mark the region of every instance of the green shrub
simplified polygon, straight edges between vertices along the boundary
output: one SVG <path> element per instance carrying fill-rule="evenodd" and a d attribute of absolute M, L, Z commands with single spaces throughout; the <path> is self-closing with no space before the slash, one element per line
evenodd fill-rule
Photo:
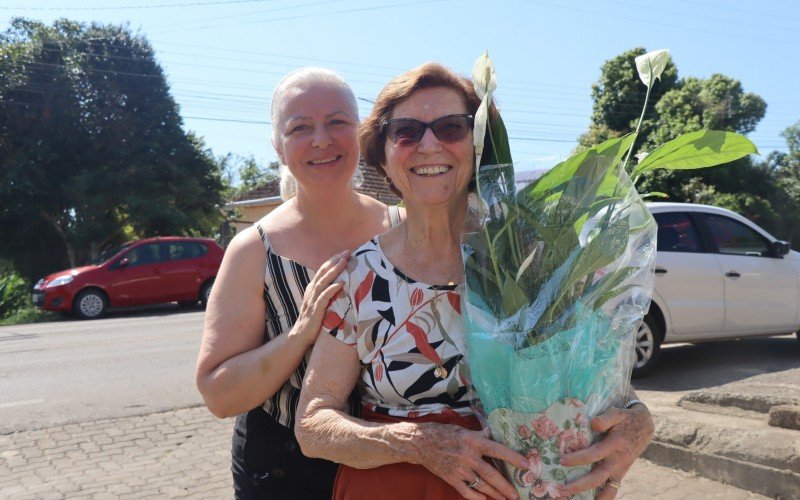
<path fill-rule="evenodd" d="M 29 298 L 29 285 L 21 276 L 14 272 L 8 274 L 0 275 L 0 319 L 6 318 L 25 306 L 30 305 Z"/>
<path fill-rule="evenodd" d="M 22 324 L 37 323 L 54 321 L 58 321 L 63 319 L 62 315 L 54 312 L 41 310 L 31 305 L 27 305 L 17 310 L 4 319 L 0 319 L 0 326 L 8 326 Z"/>

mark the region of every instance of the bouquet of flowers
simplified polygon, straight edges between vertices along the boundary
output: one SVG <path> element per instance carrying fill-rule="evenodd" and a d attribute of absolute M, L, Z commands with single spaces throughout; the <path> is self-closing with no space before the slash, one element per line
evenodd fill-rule
<path fill-rule="evenodd" d="M 492 431 L 493 439 L 527 456 L 531 466 L 524 470 L 505 465 L 507 473 L 523 498 L 554 498 L 556 486 L 588 473 L 590 466 L 568 468 L 559 465 L 559 454 L 588 447 L 596 438 L 588 425 L 592 417 L 625 401 L 634 360 L 635 333 L 649 305 L 653 284 L 657 226 L 633 184 L 640 174 L 655 168 L 687 169 L 705 167 L 731 161 L 756 151 L 752 143 L 738 134 L 704 130 L 679 137 L 650 153 L 628 174 L 626 168 L 638 131 L 603 143 L 566 159 L 530 185 L 517 192 L 506 131 L 499 114 L 491 110 L 491 97 L 496 87 L 496 75 L 487 54 L 481 56 L 473 69 L 473 82 L 482 102 L 475 119 L 476 180 L 477 192 L 471 202 L 462 248 L 466 279 L 462 308 L 466 322 L 467 363 L 476 411 Z M 648 88 L 645 107 L 652 82 L 660 76 L 670 56 L 667 50 L 641 55 L 636 61 L 641 79 Z M 491 144 L 490 153 L 483 158 L 484 144 Z M 594 498 L 592 492 L 577 497 Z"/>

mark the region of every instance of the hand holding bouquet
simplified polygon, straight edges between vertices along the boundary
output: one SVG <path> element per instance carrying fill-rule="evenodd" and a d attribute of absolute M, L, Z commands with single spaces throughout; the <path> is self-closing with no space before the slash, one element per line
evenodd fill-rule
<path fill-rule="evenodd" d="M 472 79 L 483 102 L 475 119 L 476 180 L 477 196 L 472 201 L 462 248 L 466 276 L 463 309 L 467 327 L 467 360 L 477 413 L 483 416 L 495 439 L 529 457 L 529 469 L 506 469 L 521 496 L 528 498 L 557 498 L 558 486 L 589 472 L 590 466 L 568 468 L 559 465 L 559 456 L 586 447 L 597 439 L 587 425 L 591 418 L 612 406 L 620 406 L 625 401 L 634 360 L 635 333 L 649 305 L 653 284 L 657 226 L 633 185 L 640 174 L 655 168 L 701 168 L 731 161 L 756 151 L 751 142 L 738 134 L 706 130 L 683 135 L 653 151 L 628 174 L 626 167 L 638 132 L 606 142 L 569 158 L 517 193 L 506 131 L 500 115 L 490 112 L 491 97 L 498 83 L 488 54 L 477 60 Z M 668 51 L 656 51 L 637 58 L 637 67 L 648 92 L 668 61 Z M 577 497 L 593 498 L 591 491 Z"/>

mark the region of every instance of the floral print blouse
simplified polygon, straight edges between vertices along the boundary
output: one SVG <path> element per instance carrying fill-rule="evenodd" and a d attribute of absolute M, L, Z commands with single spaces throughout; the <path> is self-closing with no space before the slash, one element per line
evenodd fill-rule
<path fill-rule="evenodd" d="M 428 414 L 454 411 L 462 415 L 472 415 L 463 372 L 464 335 L 460 299 L 460 285 L 430 285 L 409 279 L 385 257 L 377 237 L 358 248 L 354 253 L 347 268 L 339 278 L 346 286 L 331 303 L 323 321 L 323 329 L 340 341 L 355 348 L 363 368 L 361 379 L 363 383 L 362 404 L 373 411 L 398 417 L 412 418 Z"/>

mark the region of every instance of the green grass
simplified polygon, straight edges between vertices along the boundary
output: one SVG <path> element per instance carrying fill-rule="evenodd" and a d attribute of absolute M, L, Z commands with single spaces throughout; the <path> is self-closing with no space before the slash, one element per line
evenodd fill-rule
<path fill-rule="evenodd" d="M 48 322 L 62 320 L 63 316 L 58 313 L 47 311 L 43 311 L 33 306 L 26 306 L 16 311 L 9 316 L 3 319 L 0 319 L 0 326 L 9 326 L 22 324 Z"/>

